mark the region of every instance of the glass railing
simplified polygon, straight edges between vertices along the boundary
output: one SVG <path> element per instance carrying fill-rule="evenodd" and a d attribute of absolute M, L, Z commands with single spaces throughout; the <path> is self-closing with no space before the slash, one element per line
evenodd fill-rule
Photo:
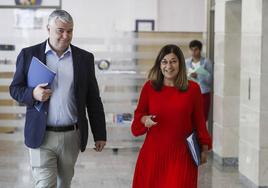
<path fill-rule="evenodd" d="M 179 45 L 182 49 L 186 57 L 189 56 L 188 51 L 188 44 L 190 40 L 195 39 L 203 40 L 203 33 L 169 32 L 125 32 L 118 33 L 113 37 L 96 37 L 80 38 L 74 37 L 72 43 L 77 46 L 93 53 L 95 57 L 95 69 L 101 96 L 104 106 L 106 116 L 106 120 L 108 132 L 108 139 L 114 143 L 131 142 L 144 139 L 143 138 L 137 139 L 130 134 L 130 126 L 140 93 L 142 87 L 146 80 L 149 69 L 151 68 L 158 53 L 161 47 L 167 44 L 171 43 Z M 14 51 L 0 51 L 0 126 L 23 126 L 25 107 L 18 104 L 11 99 L 8 92 L 8 87 L 12 79 L 12 76 L 15 70 L 15 66 L 16 56 L 23 47 L 35 44 L 41 40 L 34 36 L 30 38 L 16 37 L 0 40 L 10 44 L 16 44 Z M 89 143 L 93 143 L 91 139 Z"/>

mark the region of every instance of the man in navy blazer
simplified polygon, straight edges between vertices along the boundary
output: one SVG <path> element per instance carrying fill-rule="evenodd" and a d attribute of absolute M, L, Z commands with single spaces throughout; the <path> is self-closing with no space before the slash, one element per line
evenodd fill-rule
<path fill-rule="evenodd" d="M 72 178 L 74 174 L 74 166 L 78 156 L 79 150 L 84 151 L 86 147 L 88 139 L 88 118 L 89 120 L 95 143 L 95 151 L 102 151 L 106 143 L 106 131 L 105 118 L 103 106 L 100 96 L 94 68 L 94 55 L 71 44 L 73 29 L 73 21 L 71 15 L 63 10 L 55 10 L 50 14 L 47 27 L 49 36 L 48 40 L 40 44 L 22 49 L 17 58 L 16 71 L 12 82 L 10 86 L 10 93 L 13 98 L 19 102 L 27 106 L 25 127 L 24 131 L 25 139 L 25 144 L 29 147 L 31 164 L 36 187 L 51 187 L 66 188 L 70 187 Z M 48 88 L 48 83 L 42 83 L 34 88 L 27 86 L 27 76 L 32 57 L 36 57 L 56 73 L 55 78 Z M 41 102 L 45 103 L 39 112 L 34 105 Z"/>

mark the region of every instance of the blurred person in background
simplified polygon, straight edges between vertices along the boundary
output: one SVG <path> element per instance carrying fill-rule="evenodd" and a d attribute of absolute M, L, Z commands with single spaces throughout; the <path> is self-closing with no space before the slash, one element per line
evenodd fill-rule
<path fill-rule="evenodd" d="M 208 119 L 210 107 L 211 99 L 212 79 L 213 74 L 212 71 L 212 64 L 210 60 L 206 58 L 201 55 L 202 49 L 202 44 L 199 40 L 194 40 L 189 43 L 189 48 L 191 53 L 191 57 L 187 59 L 186 58 L 186 62 L 187 72 L 188 78 L 196 82 L 200 87 L 202 95 L 203 101 L 204 115 L 206 122 Z"/>

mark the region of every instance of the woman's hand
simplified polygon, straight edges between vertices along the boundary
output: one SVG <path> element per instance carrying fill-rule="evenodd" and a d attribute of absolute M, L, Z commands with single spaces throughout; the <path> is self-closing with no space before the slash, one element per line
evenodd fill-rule
<path fill-rule="evenodd" d="M 152 120 L 152 119 L 156 117 L 153 115 L 146 115 L 148 116 L 144 116 L 141 118 L 141 122 L 146 126 L 144 127 L 150 128 L 158 123 Z"/>
<path fill-rule="evenodd" d="M 208 146 L 207 145 L 203 145 L 201 149 L 202 149 L 201 154 L 201 165 L 207 163 L 208 159 Z"/>
<path fill-rule="evenodd" d="M 201 154 L 201 165 L 207 163 L 208 157 L 208 152 L 206 151 L 202 151 Z"/>

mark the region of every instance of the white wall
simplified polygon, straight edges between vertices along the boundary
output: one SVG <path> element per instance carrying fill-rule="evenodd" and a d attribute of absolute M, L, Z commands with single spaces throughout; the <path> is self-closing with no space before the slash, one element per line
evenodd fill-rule
<path fill-rule="evenodd" d="M 73 0 L 63 0 L 63 9 L 67 10 L 73 15 L 75 22 L 75 31 L 78 36 L 96 36 L 103 35 L 105 36 L 113 34 L 116 32 L 129 31 L 135 31 L 135 19 L 156 19 L 157 15 L 157 4 L 156 0 L 108 0 L 86 0 L 88 1 L 80 0 L 76 0 L 76 6 L 73 5 Z"/>
<path fill-rule="evenodd" d="M 76 31 L 79 37 L 80 36 L 108 35 L 117 31 L 133 31 L 135 28 L 135 19 L 155 19 L 156 31 L 182 31 L 201 32 L 206 31 L 206 5 L 205 0 L 128 0 L 115 0 L 111 1 L 103 0 L 90 0 L 86 1 L 82 0 L 78 0 L 75 7 L 72 0 L 63 0 L 63 8 L 69 11 L 73 15 L 76 22 Z"/>
<path fill-rule="evenodd" d="M 206 30 L 206 4 L 205 0 L 157 0 L 159 1 L 158 10 L 158 30 L 161 31 L 184 31 L 201 32 L 205 32 Z"/>
<path fill-rule="evenodd" d="M 205 21 L 205 0 L 121 0 L 76 0 L 74 5 L 74 0 L 62 0 L 62 8 L 70 12 L 73 17 L 75 22 L 74 31 L 74 38 L 75 44 L 80 45 L 75 41 L 81 41 L 87 44 L 92 44 L 92 39 L 100 39 L 102 44 L 111 38 L 124 36 L 130 32 L 135 30 L 135 19 L 155 19 L 156 31 L 205 31 L 206 26 Z M 45 40 L 47 36 L 46 27 L 47 17 L 52 10 L 47 9 L 37 10 L 37 12 L 35 13 L 44 15 L 42 28 L 38 29 L 19 29 L 14 27 L 16 9 L 0 9 L 0 15 L 1 19 L 0 24 L 0 28 L 4 28 L 0 34 L 0 43 L 7 43 L 16 44 L 16 49 L 19 51 L 21 47 L 31 45 Z M 10 0 L 1 0 L 0 5 L 5 5 Z M 45 5 L 53 0 L 44 0 Z M 90 40 L 84 40 L 84 38 L 90 38 Z M 81 40 L 76 40 L 77 37 Z"/>
<path fill-rule="evenodd" d="M 155 19 L 156 30 L 161 31 L 206 31 L 205 12 L 205 0 L 125 0 L 76 0 L 74 5 L 74 0 L 62 0 L 62 8 L 70 12 L 74 18 L 75 22 L 75 36 L 81 37 L 110 35 L 116 32 L 129 31 L 133 31 L 135 28 L 135 19 Z M 1 32 L 0 37 L 5 36 L 23 36 L 22 31 L 14 30 L 14 13 L 15 9 L 0 9 L 0 17 L 6 19 L 1 19 L 0 24 L 1 28 L 5 27 L 5 32 Z M 35 36 L 42 32 L 41 37 L 43 37 L 46 32 L 40 31 L 29 30 L 30 36 Z M 7 0 L 3 0 L 0 5 L 7 4 Z M 48 0 L 43 0 L 47 5 Z M 43 12 L 50 11 L 52 10 L 43 10 Z"/>

